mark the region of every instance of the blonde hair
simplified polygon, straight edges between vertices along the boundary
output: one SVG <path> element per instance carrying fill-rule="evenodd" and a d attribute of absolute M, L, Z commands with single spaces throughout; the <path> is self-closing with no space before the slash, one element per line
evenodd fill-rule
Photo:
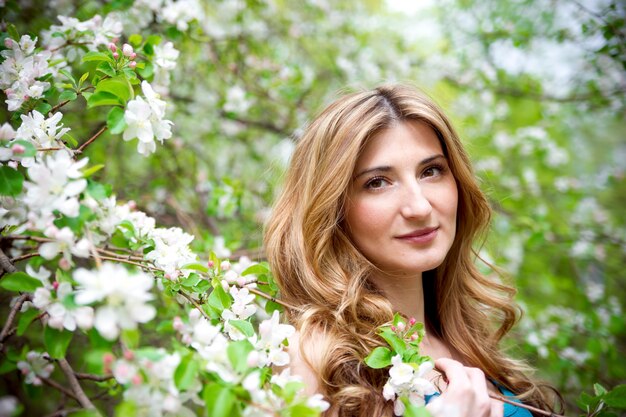
<path fill-rule="evenodd" d="M 343 226 L 343 209 L 357 159 L 368 140 L 382 130 L 402 121 L 417 121 L 427 124 L 437 134 L 458 188 L 457 232 L 455 240 L 444 262 L 434 270 L 424 273 L 425 312 L 428 329 L 461 353 L 469 365 L 482 369 L 488 377 L 519 395 L 526 403 L 552 410 L 547 388 L 527 377 L 528 367 L 505 356 L 497 345 L 518 319 L 518 310 L 512 300 L 515 289 L 483 276 L 476 267 L 473 245 L 485 232 L 490 220 L 490 207 L 474 176 L 469 158 L 451 124 L 440 108 L 426 95 L 411 87 L 391 85 L 344 96 L 327 107 L 308 127 L 296 146 L 283 188 L 266 227 L 265 248 L 283 300 L 300 308 L 286 312 L 301 333 L 302 347 L 312 335 L 323 340 L 321 360 L 309 364 L 317 374 L 322 389 L 340 416 L 392 415 L 392 404 L 382 398 L 382 388 L 387 377 L 386 370 L 373 370 L 363 364 L 364 357 L 383 342 L 376 336 L 376 328 L 390 321 L 393 315 L 392 305 L 368 279 L 373 267 L 355 247 Z"/>

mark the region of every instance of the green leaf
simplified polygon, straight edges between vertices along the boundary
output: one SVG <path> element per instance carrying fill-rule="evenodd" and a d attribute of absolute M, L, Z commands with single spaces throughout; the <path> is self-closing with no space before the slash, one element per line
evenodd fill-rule
<path fill-rule="evenodd" d="M 21 292 L 34 292 L 38 288 L 42 286 L 41 281 L 35 278 L 30 276 L 23 272 L 19 271 L 7 275 L 0 280 L 0 287 L 1 287 L 10 291 Z"/>
<path fill-rule="evenodd" d="M 125 329 L 122 330 L 120 339 L 125 343 L 128 348 L 134 349 L 139 346 L 140 338 L 140 333 L 138 329 Z"/>
<path fill-rule="evenodd" d="M 384 347 L 376 347 L 365 359 L 365 363 L 370 367 L 375 369 L 379 369 L 384 368 L 391 365 L 392 353 L 388 348 Z"/>
<path fill-rule="evenodd" d="M 192 273 L 186 278 L 181 282 L 181 285 L 188 287 L 192 287 L 198 284 L 202 279 L 198 274 Z"/>
<path fill-rule="evenodd" d="M 100 91 L 92 93 L 87 99 L 87 104 L 89 108 L 112 105 L 115 106 L 123 106 L 127 103 L 122 101 L 118 96 L 108 92 Z"/>
<path fill-rule="evenodd" d="M 83 56 L 82 61 L 83 62 L 95 62 L 104 61 L 114 63 L 114 62 L 113 58 L 104 53 L 96 51 L 90 51 Z"/>
<path fill-rule="evenodd" d="M 142 43 L 143 39 L 141 35 L 139 34 L 133 34 L 128 38 L 128 42 L 135 47 L 139 46 Z"/>
<path fill-rule="evenodd" d="M 148 62 L 142 67 L 142 66 L 138 64 L 136 68 L 137 73 L 142 77 L 145 79 L 150 78 L 154 73 L 154 67 L 152 63 Z"/>
<path fill-rule="evenodd" d="M 12 23 L 8 23 L 10 24 L 7 24 L 6 28 L 9 35 L 12 39 L 18 42 L 20 41 L 20 37 L 19 32 L 18 32 L 16 27 Z"/>
<path fill-rule="evenodd" d="M 282 306 L 277 303 L 270 300 L 268 300 L 265 305 L 265 312 L 271 315 L 275 310 L 279 310 L 277 311 L 281 312 L 283 311 Z"/>
<path fill-rule="evenodd" d="M 49 103 L 43 102 L 39 102 L 34 109 L 40 112 L 41 114 L 46 115 L 52 108 L 52 107 Z"/>
<path fill-rule="evenodd" d="M 211 293 L 208 298 L 208 305 L 215 309 L 221 314 L 222 311 L 227 308 L 232 304 L 232 299 L 224 290 L 221 286 L 216 286 Z"/>
<path fill-rule="evenodd" d="M 134 93 L 131 85 L 126 77 L 120 75 L 112 78 L 103 79 L 96 85 L 95 94 L 99 92 L 106 92 L 111 94 L 119 98 L 124 106 L 128 100 L 134 97 Z"/>
<path fill-rule="evenodd" d="M 180 267 L 180 269 L 195 270 L 206 273 L 208 272 L 208 268 L 202 264 L 195 262 L 193 263 L 189 263 L 184 265 Z"/>
<path fill-rule="evenodd" d="M 136 417 L 138 413 L 137 412 L 137 408 L 134 402 L 130 401 L 124 401 L 116 406 L 115 411 L 115 417 Z"/>
<path fill-rule="evenodd" d="M 64 101 L 66 100 L 73 101 L 77 99 L 77 95 L 75 91 L 71 90 L 66 90 L 62 92 L 59 97 L 59 101 Z"/>
<path fill-rule="evenodd" d="M 58 72 L 63 75 L 71 81 L 72 85 L 72 87 L 77 87 L 76 81 L 73 76 L 68 70 L 64 69 L 60 69 Z"/>
<path fill-rule="evenodd" d="M 34 308 L 30 308 L 20 315 L 18 322 L 17 331 L 17 335 L 22 336 L 29 326 L 33 321 L 39 314 L 39 310 Z"/>
<path fill-rule="evenodd" d="M 246 337 L 250 337 L 254 335 L 254 331 L 253 327 L 251 323 L 245 320 L 229 320 L 230 325 L 231 325 L 243 333 Z"/>
<path fill-rule="evenodd" d="M 603 400 L 608 406 L 620 409 L 626 409 L 626 385 L 622 384 L 617 386 L 611 390 L 604 396 Z"/>
<path fill-rule="evenodd" d="M 206 406 L 205 410 L 209 412 L 208 417 L 231 417 L 233 409 L 235 405 L 236 397 L 232 391 L 227 387 L 217 384 L 206 385 L 203 392 L 203 396 Z"/>
<path fill-rule="evenodd" d="M 64 358 L 68 347 L 74 333 L 66 330 L 59 331 L 48 326 L 45 327 L 44 334 L 44 344 L 48 353 L 52 359 L 58 359 Z"/>
<path fill-rule="evenodd" d="M 174 381 L 177 388 L 182 391 L 188 389 L 192 385 L 196 378 L 198 374 L 200 367 L 199 361 L 195 359 L 193 354 L 189 354 L 182 359 L 180 363 L 177 367 L 174 374 Z"/>
<path fill-rule="evenodd" d="M 291 405 L 288 409 L 288 415 L 291 417 L 317 417 L 321 414 L 317 410 L 313 409 L 305 404 L 300 404 Z"/>
<path fill-rule="evenodd" d="M 428 410 L 423 406 L 418 407 L 411 404 L 406 398 L 402 398 L 402 400 L 405 405 L 405 412 L 403 415 L 406 417 L 432 417 Z"/>
<path fill-rule="evenodd" d="M 111 185 L 106 185 L 90 180 L 87 187 L 87 192 L 90 196 L 99 201 L 104 199 L 110 197 L 111 193 Z"/>
<path fill-rule="evenodd" d="M 102 62 L 96 67 L 96 71 L 104 74 L 110 77 L 114 77 L 118 74 L 117 73 L 114 68 L 110 62 Z"/>
<path fill-rule="evenodd" d="M 122 133 L 127 126 L 124 117 L 124 109 L 116 106 L 112 108 L 109 112 L 107 116 L 107 126 L 111 134 L 118 134 Z"/>
<path fill-rule="evenodd" d="M 595 383 L 593 387 L 594 387 L 594 391 L 596 396 L 600 396 L 606 393 L 607 391 L 601 384 L 597 383 Z"/>
<path fill-rule="evenodd" d="M 243 276 L 254 274 L 255 275 L 266 274 L 270 271 L 269 270 L 266 265 L 260 264 L 254 264 L 244 270 L 241 274 Z"/>
<path fill-rule="evenodd" d="M 105 165 L 103 164 L 98 164 L 88 168 L 83 171 L 82 170 L 83 176 L 83 178 L 87 178 L 91 176 L 98 171 L 102 169 Z"/>
<path fill-rule="evenodd" d="M 102 415 L 99 411 L 91 409 L 84 409 L 68 414 L 69 417 L 102 417 Z"/>
<path fill-rule="evenodd" d="M 16 196 L 21 193 L 24 179 L 23 175 L 18 171 L 8 166 L 4 165 L 0 167 L 0 195 Z"/>
<path fill-rule="evenodd" d="M 245 372 L 248 368 L 247 362 L 247 358 L 249 354 L 254 348 L 250 342 L 246 340 L 232 342 L 228 345 L 227 350 L 227 355 L 231 364 L 236 371 L 241 373 Z M 230 323 L 232 324 L 232 320 Z"/>
<path fill-rule="evenodd" d="M 89 72 L 85 72 L 80 78 L 78 83 L 78 87 L 82 86 L 82 85 L 84 82 L 89 76 Z"/>
<path fill-rule="evenodd" d="M 380 336 L 389 344 L 393 351 L 399 354 L 403 354 L 406 349 L 406 345 L 405 341 L 389 328 L 385 328 L 380 332 Z"/>

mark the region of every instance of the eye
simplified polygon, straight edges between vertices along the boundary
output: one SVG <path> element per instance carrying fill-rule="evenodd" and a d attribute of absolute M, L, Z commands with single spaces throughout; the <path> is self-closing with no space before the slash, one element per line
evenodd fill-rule
<path fill-rule="evenodd" d="M 364 188 L 368 189 L 375 190 L 383 188 L 388 185 L 389 185 L 389 181 L 388 181 L 383 177 L 374 177 L 369 180 L 364 184 Z"/>
<path fill-rule="evenodd" d="M 446 168 L 442 165 L 434 165 L 425 169 L 422 173 L 422 178 L 428 178 L 441 176 L 444 172 Z"/>

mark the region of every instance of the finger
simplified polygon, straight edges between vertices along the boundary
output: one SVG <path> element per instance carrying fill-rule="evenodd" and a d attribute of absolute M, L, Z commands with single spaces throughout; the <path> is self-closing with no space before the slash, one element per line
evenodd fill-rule
<path fill-rule="evenodd" d="M 478 368 L 466 367 L 465 371 L 476 394 L 477 398 L 484 399 L 485 401 L 489 399 L 486 379 L 483 371 Z"/>
<path fill-rule="evenodd" d="M 454 380 L 454 385 L 469 385 L 470 381 L 463 365 L 459 362 L 455 360 L 447 358 L 440 358 L 435 361 L 435 365 L 445 376 L 448 381 L 448 385 L 452 385 Z"/>
<path fill-rule="evenodd" d="M 504 403 L 500 401 L 493 399 L 491 399 L 491 404 L 490 417 L 503 417 L 504 415 Z"/>

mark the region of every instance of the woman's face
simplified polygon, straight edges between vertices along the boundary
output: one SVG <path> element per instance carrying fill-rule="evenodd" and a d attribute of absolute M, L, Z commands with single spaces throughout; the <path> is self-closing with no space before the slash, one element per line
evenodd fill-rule
<path fill-rule="evenodd" d="M 387 275 L 413 275 L 436 268 L 443 262 L 455 238 L 458 195 L 456 183 L 445 158 L 439 141 L 433 129 L 424 123 L 411 121 L 399 123 L 381 132 L 370 139 L 357 161 L 345 209 L 345 219 L 348 233 L 356 246 L 366 258 Z"/>

